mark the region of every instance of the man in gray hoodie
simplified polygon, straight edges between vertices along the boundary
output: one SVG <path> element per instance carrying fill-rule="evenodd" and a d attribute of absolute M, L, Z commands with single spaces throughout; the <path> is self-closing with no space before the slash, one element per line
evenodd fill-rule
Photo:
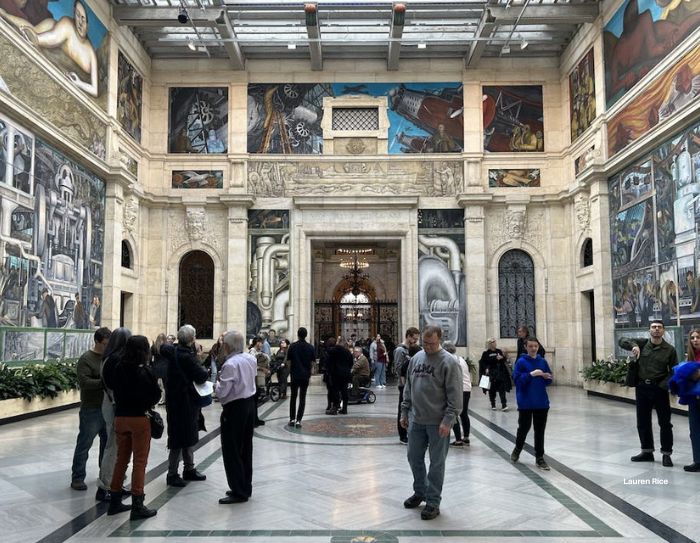
<path fill-rule="evenodd" d="M 462 409 L 462 371 L 455 357 L 441 347 L 442 330 L 436 326 L 428 326 L 423 329 L 422 340 L 423 350 L 416 354 L 409 364 L 404 391 L 400 423 L 404 428 L 408 428 L 408 461 L 412 471 L 414 480 L 413 484 L 414 494 L 403 502 L 405 508 L 417 508 L 424 500 L 426 504 L 421 513 L 422 520 L 431 520 L 440 514 L 439 508 L 444 477 L 445 462 L 449 447 L 450 430 Z M 425 451 L 429 450 L 430 466 L 426 474 Z"/>

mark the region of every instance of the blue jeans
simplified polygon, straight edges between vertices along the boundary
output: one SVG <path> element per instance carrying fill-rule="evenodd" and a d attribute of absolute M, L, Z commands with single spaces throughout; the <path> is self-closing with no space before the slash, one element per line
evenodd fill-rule
<path fill-rule="evenodd" d="M 386 384 L 386 363 L 378 362 L 376 363 L 375 384 L 385 386 Z"/>
<path fill-rule="evenodd" d="M 419 424 L 410 421 L 408 431 L 408 451 L 407 455 L 414 479 L 413 488 L 415 494 L 425 498 L 427 504 L 432 506 L 439 507 L 441 500 L 441 493 L 444 479 L 445 463 L 449 448 L 449 435 L 445 437 L 440 437 L 438 431 L 440 425 L 429 425 Z M 429 453 L 430 465 L 426 475 L 425 458 L 426 449 Z"/>
<path fill-rule="evenodd" d="M 101 407 L 95 407 L 85 408 L 81 407 L 79 411 L 79 432 L 77 437 L 72 466 L 72 481 L 84 481 L 86 476 L 86 465 L 89 455 L 89 451 L 92 446 L 95 437 L 99 435 L 99 450 L 98 465 L 101 465 L 107 438 L 106 428 Z"/>
<path fill-rule="evenodd" d="M 690 435 L 693 457 L 693 463 L 700 464 L 700 400 L 696 399 L 688 404 Z"/>

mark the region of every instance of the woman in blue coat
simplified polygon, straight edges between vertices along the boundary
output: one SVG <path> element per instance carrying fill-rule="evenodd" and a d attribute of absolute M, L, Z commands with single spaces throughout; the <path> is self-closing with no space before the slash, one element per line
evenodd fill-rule
<path fill-rule="evenodd" d="M 544 470 L 550 469 L 544 458 L 544 437 L 549 407 L 549 401 L 546 389 L 552 382 L 552 373 L 547 361 L 537 352 L 541 345 L 535 337 L 528 337 L 525 342 L 526 352 L 518 358 L 513 371 L 513 379 L 516 389 L 516 397 L 519 414 L 518 427 L 515 447 L 511 455 L 511 461 L 517 462 L 525 443 L 526 438 L 531 426 L 534 426 L 536 462 L 537 467 Z"/>

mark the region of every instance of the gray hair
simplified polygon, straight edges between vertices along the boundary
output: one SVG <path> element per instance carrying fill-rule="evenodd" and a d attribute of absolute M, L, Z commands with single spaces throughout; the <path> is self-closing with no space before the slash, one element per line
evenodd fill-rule
<path fill-rule="evenodd" d="M 191 325 L 185 324 L 178 330 L 177 337 L 178 343 L 184 345 L 188 345 L 192 343 L 195 339 L 196 335 L 196 329 Z"/>
<path fill-rule="evenodd" d="M 235 330 L 231 330 L 226 332 L 223 339 L 223 343 L 227 346 L 231 354 L 238 354 L 243 352 L 244 345 L 245 341 L 243 334 Z"/>
<path fill-rule="evenodd" d="M 445 341 L 442 346 L 444 350 L 452 354 L 456 354 L 456 348 L 454 344 L 450 341 Z"/>

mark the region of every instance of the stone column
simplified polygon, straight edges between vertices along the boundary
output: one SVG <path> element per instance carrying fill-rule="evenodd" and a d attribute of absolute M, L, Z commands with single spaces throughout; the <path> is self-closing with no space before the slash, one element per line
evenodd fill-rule
<path fill-rule="evenodd" d="M 121 275 L 121 245 L 123 229 L 122 225 L 124 200 L 124 188 L 120 182 L 121 178 L 112 178 L 107 180 L 106 187 L 104 248 L 103 275 L 102 281 L 103 285 L 101 301 L 101 325 L 113 329 L 119 326 L 121 297 L 121 291 L 119 283 Z"/>
<path fill-rule="evenodd" d="M 593 262 L 595 281 L 594 295 L 595 300 L 596 353 L 599 359 L 609 356 L 614 350 L 614 321 L 612 307 L 612 288 L 610 238 L 610 215 L 608 181 L 604 174 L 600 173 L 590 182 L 590 214 L 591 236 L 593 243 Z"/>
<path fill-rule="evenodd" d="M 465 275 L 467 314 L 467 351 L 477 355 L 489 335 L 498 335 L 494 332 L 487 329 L 487 317 L 488 313 L 487 302 L 487 281 L 488 265 L 486 251 L 484 205 L 472 205 L 466 204 L 464 208 L 465 250 Z"/>
<path fill-rule="evenodd" d="M 223 293 L 225 302 L 223 320 L 225 329 L 235 329 L 245 334 L 246 328 L 246 314 L 248 290 L 250 273 L 249 269 L 250 261 L 248 238 L 248 208 L 252 203 L 252 197 L 242 199 L 228 200 L 224 201 L 228 206 L 228 220 L 225 275 Z"/>

